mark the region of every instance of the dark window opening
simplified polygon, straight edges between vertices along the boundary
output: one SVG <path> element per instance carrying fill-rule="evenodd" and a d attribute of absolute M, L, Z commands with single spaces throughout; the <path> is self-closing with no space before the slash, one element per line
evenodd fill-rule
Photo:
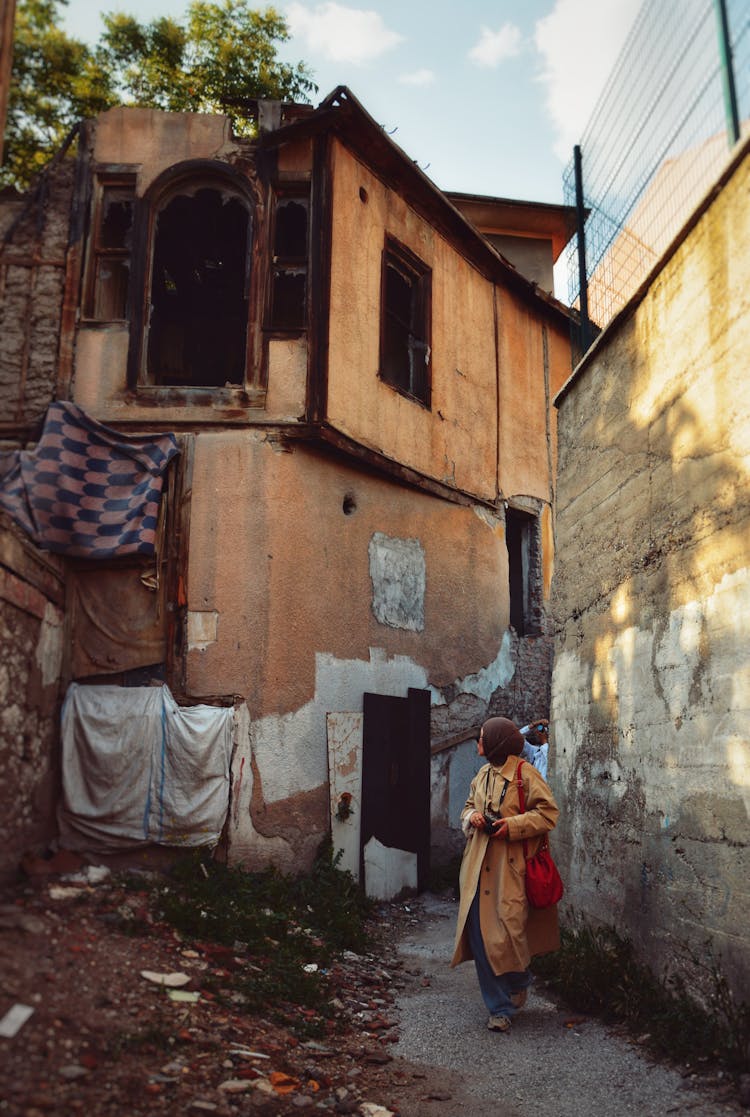
<path fill-rule="evenodd" d="M 171 198 L 157 214 L 154 237 L 146 379 L 152 384 L 221 387 L 244 383 L 248 318 L 247 286 L 249 214 L 245 201 L 218 188 L 205 187 L 190 194 L 179 194 Z"/>
<path fill-rule="evenodd" d="M 309 204 L 306 197 L 280 197 L 276 206 L 273 251 L 269 328 L 276 330 L 297 331 L 305 328 L 306 320 Z"/>
<path fill-rule="evenodd" d="M 380 364 L 380 377 L 394 388 L 430 406 L 430 360 L 431 272 L 419 259 L 402 246 L 387 240 L 383 260 Z"/>
<path fill-rule="evenodd" d="M 84 303 L 84 317 L 96 321 L 125 321 L 129 314 L 129 284 L 135 193 L 135 181 L 133 175 L 122 179 L 100 181 L 97 192 L 93 226 L 89 274 Z"/>
<path fill-rule="evenodd" d="M 540 624 L 541 596 L 541 566 L 537 517 L 509 507 L 506 511 L 506 542 L 508 553 L 509 571 L 510 623 L 519 636 L 539 635 L 541 630 Z"/>

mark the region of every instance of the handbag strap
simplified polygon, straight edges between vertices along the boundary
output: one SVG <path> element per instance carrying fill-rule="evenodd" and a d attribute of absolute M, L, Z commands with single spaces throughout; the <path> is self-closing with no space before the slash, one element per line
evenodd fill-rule
<path fill-rule="evenodd" d="M 526 808 L 524 791 L 521 776 L 521 770 L 524 760 L 519 760 L 516 772 L 516 780 L 518 788 L 519 805 L 521 814 L 525 813 Z M 522 842 L 524 855 L 524 859 L 528 861 L 528 846 L 527 839 L 523 838 Z M 547 835 L 545 833 L 539 852 L 548 847 Z"/>
<path fill-rule="evenodd" d="M 519 807 L 520 807 L 519 814 L 525 813 L 525 797 L 521 775 L 521 771 L 524 760 L 519 760 L 516 772 L 516 781 L 518 789 Z M 524 860 L 528 860 L 528 846 L 527 841 L 524 837 L 522 841 Z"/>

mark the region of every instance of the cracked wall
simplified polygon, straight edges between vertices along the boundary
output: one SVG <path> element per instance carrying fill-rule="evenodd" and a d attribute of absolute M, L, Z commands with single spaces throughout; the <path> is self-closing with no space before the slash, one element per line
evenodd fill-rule
<path fill-rule="evenodd" d="M 3 515 L 0 520 L 0 643 L 3 651 L 0 661 L 0 766 L 4 777 L 0 784 L 0 878 L 15 875 L 21 855 L 43 847 L 56 833 L 55 808 L 59 787 L 58 733 L 59 693 L 63 646 L 63 615 L 64 595 L 61 565 L 54 557 L 39 552 Z"/>
<path fill-rule="evenodd" d="M 750 996 L 750 825 L 750 737 L 747 730 L 750 689 L 747 618 L 750 613 L 750 569 L 746 544 L 750 534 L 750 394 L 746 374 L 750 345 L 750 264 L 746 250 L 750 227 L 746 198 L 750 182 L 750 156 L 744 155 L 693 228 L 657 272 L 640 302 L 605 334 L 560 403 L 557 554 L 553 599 L 557 636 L 552 692 L 553 780 L 563 808 L 555 847 L 568 883 L 568 906 L 631 937 L 658 970 L 667 965 L 695 977 L 691 954 L 705 955 L 707 940 L 740 998 Z"/>

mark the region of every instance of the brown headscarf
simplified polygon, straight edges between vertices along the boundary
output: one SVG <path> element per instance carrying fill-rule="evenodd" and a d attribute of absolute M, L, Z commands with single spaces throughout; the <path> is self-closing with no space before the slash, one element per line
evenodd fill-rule
<path fill-rule="evenodd" d="M 501 766 L 510 755 L 519 756 L 524 746 L 524 738 L 518 728 L 512 720 L 502 717 L 494 717 L 485 722 L 482 728 L 482 733 L 484 756 L 490 764 L 497 767 Z"/>

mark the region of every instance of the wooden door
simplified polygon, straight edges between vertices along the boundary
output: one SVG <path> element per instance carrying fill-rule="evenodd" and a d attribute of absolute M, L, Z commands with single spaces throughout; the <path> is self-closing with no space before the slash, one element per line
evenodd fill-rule
<path fill-rule="evenodd" d="M 404 878 L 402 887 L 411 887 L 415 883 L 418 890 L 426 889 L 429 872 L 430 820 L 430 691 L 409 688 L 407 698 L 364 693 L 364 709 L 361 834 L 360 838 L 361 878 L 369 894 L 376 894 L 368 887 L 365 851 L 372 839 L 390 851 L 402 851 L 416 856 L 416 880 Z M 401 890 L 395 885 L 395 895 Z"/>

